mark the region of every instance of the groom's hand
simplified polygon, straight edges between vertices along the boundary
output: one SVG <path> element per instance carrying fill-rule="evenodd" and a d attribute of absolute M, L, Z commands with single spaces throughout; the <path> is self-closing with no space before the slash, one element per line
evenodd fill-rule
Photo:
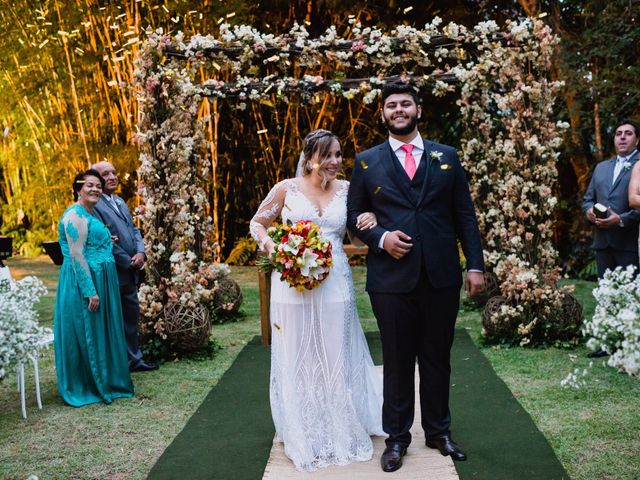
<path fill-rule="evenodd" d="M 484 274 L 481 272 L 467 272 L 465 280 L 465 290 L 468 296 L 472 298 L 476 296 L 484 290 Z"/>
<path fill-rule="evenodd" d="M 383 247 L 385 251 L 395 259 L 399 260 L 405 256 L 410 250 L 412 248 L 411 237 L 399 230 L 396 230 L 388 233 L 385 237 Z"/>

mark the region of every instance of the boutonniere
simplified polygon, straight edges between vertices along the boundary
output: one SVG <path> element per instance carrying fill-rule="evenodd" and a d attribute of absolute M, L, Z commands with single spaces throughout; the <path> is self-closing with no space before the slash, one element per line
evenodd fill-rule
<path fill-rule="evenodd" d="M 118 198 L 113 199 L 115 200 L 116 205 L 120 206 L 122 202 L 120 202 L 122 201 Z"/>
<path fill-rule="evenodd" d="M 443 152 L 437 151 L 431 151 L 430 155 L 432 159 L 437 160 L 440 164 L 440 169 L 445 170 L 451 169 L 453 167 L 448 163 L 442 163 L 442 160 Z"/>
<path fill-rule="evenodd" d="M 629 161 L 625 161 L 623 164 L 623 169 L 626 171 L 630 170 L 632 166 L 632 165 Z"/>

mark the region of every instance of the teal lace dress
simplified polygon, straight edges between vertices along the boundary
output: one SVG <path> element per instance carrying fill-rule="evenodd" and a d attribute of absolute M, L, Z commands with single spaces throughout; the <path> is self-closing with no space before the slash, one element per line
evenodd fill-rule
<path fill-rule="evenodd" d="M 134 391 L 129 372 L 118 279 L 112 251 L 111 234 L 107 227 L 80 205 L 74 204 L 65 211 L 59 223 L 59 241 L 64 258 L 59 277 L 54 315 L 55 354 L 58 388 L 63 400 L 69 405 L 77 407 L 98 402 L 110 403 L 116 398 L 133 396 Z M 94 312 L 88 311 L 88 300 L 96 293 L 99 297 L 100 307 Z"/>

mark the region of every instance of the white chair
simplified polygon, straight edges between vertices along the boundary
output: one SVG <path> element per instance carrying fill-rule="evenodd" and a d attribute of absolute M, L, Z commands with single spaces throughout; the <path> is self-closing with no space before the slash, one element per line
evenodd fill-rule
<path fill-rule="evenodd" d="M 38 359 L 39 355 L 39 349 L 43 348 L 52 344 L 54 340 L 54 334 L 48 334 L 40 339 L 36 346 L 36 349 L 30 354 L 28 356 L 32 363 L 34 368 L 34 375 L 36 390 L 36 396 L 38 408 L 42 411 L 42 404 L 40 391 Z M 22 413 L 23 418 L 27 419 L 26 408 L 25 381 L 25 367 L 22 362 L 17 365 L 18 381 L 18 390 L 20 394 Z"/>

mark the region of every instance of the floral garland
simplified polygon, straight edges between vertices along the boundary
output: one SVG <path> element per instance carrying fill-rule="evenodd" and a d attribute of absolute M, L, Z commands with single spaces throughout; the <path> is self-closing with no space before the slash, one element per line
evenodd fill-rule
<path fill-rule="evenodd" d="M 188 72 L 176 62 L 171 61 L 161 64 L 165 49 L 171 44 L 167 36 L 149 36 L 136 62 L 135 85 L 138 92 L 139 114 L 138 131 L 134 138 L 141 149 L 139 173 L 141 195 L 145 202 L 137 212 L 142 220 L 147 258 L 147 278 L 139 293 L 142 319 L 141 330 L 143 334 L 155 334 L 163 340 L 167 340 L 162 313 L 165 307 L 177 302 L 189 308 L 212 301 L 216 281 L 228 272 L 225 265 L 217 264 L 211 242 L 212 220 L 207 214 L 207 197 L 200 180 L 207 175 L 209 167 L 203 154 L 204 141 L 201 127 L 197 119 L 200 102 L 200 89 L 192 84 Z"/>
<path fill-rule="evenodd" d="M 475 64 L 453 68 L 462 83 L 462 94 L 458 103 L 466 126 L 461 159 L 470 175 L 471 192 L 477 208 L 480 229 L 485 242 L 485 260 L 487 267 L 497 275 L 502 296 L 507 300 L 490 318 L 492 323 L 517 325 L 514 337 L 521 345 L 541 343 L 552 339 L 548 322 L 561 307 L 568 289 L 556 287 L 561 272 L 557 264 L 558 255 L 552 243 L 554 210 L 558 201 L 553 191 L 557 176 L 556 164 L 562 139 L 559 133 L 569 125 L 551 120 L 555 99 L 564 83 L 547 79 L 554 47 L 559 40 L 541 20 L 528 20 L 522 23 L 506 22 L 505 45 L 492 44 L 490 48 L 483 48 Z M 485 24 L 488 28 L 478 34 L 487 38 L 481 45 L 487 45 L 498 27 L 494 24 Z"/>
<path fill-rule="evenodd" d="M 389 81 L 402 80 L 424 89 L 428 88 L 438 97 L 454 89 L 450 83 L 457 80 L 449 71 L 449 63 L 458 63 L 467 59 L 470 49 L 480 48 L 478 40 L 500 43 L 501 32 L 491 32 L 495 37 L 479 36 L 477 31 L 483 32 L 487 29 L 482 23 L 473 31 L 452 22 L 440 29 L 443 20 L 437 17 L 422 29 L 406 26 L 399 26 L 389 33 L 351 21 L 350 39 L 340 38 L 334 25 L 317 39 L 310 39 L 305 27 L 296 24 L 286 35 L 264 34 L 249 26 L 233 26 L 221 24 L 219 37 L 195 35 L 186 40 L 180 32 L 174 37 L 163 34 L 162 30 L 147 30 L 149 41 L 163 44 L 161 59 L 180 59 L 193 73 L 203 65 L 211 67 L 219 75 L 202 83 L 199 95 L 226 99 L 237 109 L 246 109 L 248 101 L 272 101 L 274 96 L 280 101 L 289 102 L 292 96 L 300 97 L 303 102 L 319 101 L 319 93 L 343 96 L 349 100 L 360 96 L 364 103 L 371 104 L 380 95 L 382 87 Z M 305 74 L 300 78 L 287 75 L 295 66 L 310 71 L 324 65 L 330 66 L 335 78 L 326 79 L 318 74 Z M 362 71 L 367 69 L 375 71 L 375 75 L 356 79 L 343 78 L 346 71 Z M 428 73 L 415 74 L 405 69 L 406 65 L 411 65 L 417 70 Z M 404 73 L 393 75 L 389 73 L 400 69 Z M 226 81 L 222 77 L 233 77 Z"/>

